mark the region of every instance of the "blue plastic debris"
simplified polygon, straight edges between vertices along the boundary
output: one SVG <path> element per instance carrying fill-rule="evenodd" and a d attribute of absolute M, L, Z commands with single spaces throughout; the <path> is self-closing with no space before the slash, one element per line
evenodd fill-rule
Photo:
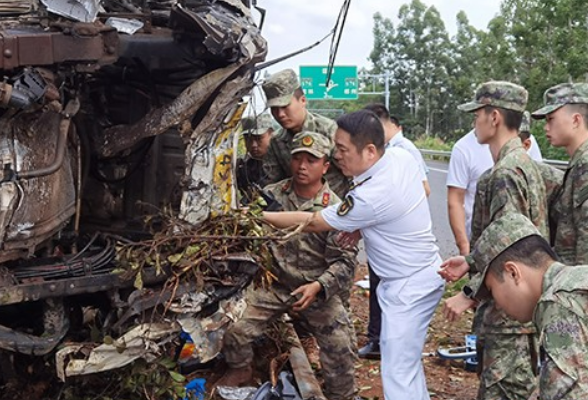
<path fill-rule="evenodd" d="M 189 382 L 185 385 L 186 391 L 186 396 L 181 400 L 204 400 L 205 396 L 205 389 L 206 379 L 202 378 L 195 378 Z"/>
<path fill-rule="evenodd" d="M 476 344 L 477 336 L 472 334 L 467 334 L 465 338 L 466 351 L 470 352 L 472 351 L 476 351 Z M 470 372 L 475 372 L 477 369 L 477 357 L 470 357 L 465 360 L 465 369 Z"/>

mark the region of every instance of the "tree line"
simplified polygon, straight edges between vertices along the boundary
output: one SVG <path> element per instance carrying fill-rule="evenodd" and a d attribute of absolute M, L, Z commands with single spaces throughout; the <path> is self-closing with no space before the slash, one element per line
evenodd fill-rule
<path fill-rule="evenodd" d="M 471 25 L 465 12 L 461 11 L 456 15 L 457 29 L 455 35 L 450 36 L 437 9 L 418 0 L 400 6 L 396 25 L 390 17 L 377 12 L 374 16 L 373 48 L 369 57 L 372 68 L 362 71 L 371 74 L 390 73 L 390 112 L 402 118 L 403 125 L 412 137 L 437 137 L 452 143 L 470 129 L 471 117 L 456 110 L 457 105 L 469 100 L 479 83 L 490 80 L 506 80 L 520 84 L 529 91 L 529 109 L 534 110 L 542 104 L 544 91 L 555 84 L 571 81 L 584 81 L 588 79 L 588 2 L 584 0 L 503 0 L 498 14 L 488 24 L 487 29 L 478 29 Z M 348 112 L 362 107 L 367 103 L 384 99 L 366 95 L 354 102 L 312 102 L 311 108 L 339 108 Z M 561 153 L 551 149 L 545 140 L 541 123 L 534 123 L 533 130 L 547 158 L 560 158 Z M 383 90 L 383 82 L 378 82 L 379 90 Z"/>

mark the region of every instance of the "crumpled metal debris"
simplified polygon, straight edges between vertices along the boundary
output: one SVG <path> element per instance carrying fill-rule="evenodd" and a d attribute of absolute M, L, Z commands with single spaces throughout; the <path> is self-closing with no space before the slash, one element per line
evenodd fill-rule
<path fill-rule="evenodd" d="M 99 0 L 40 0 L 46 6 L 48 11 L 68 18 L 82 22 L 93 22 L 95 21 L 101 6 Z"/>
<path fill-rule="evenodd" d="M 177 335 L 180 327 L 175 323 L 147 323 L 136 326 L 124 335 L 110 344 L 102 344 L 92 349 L 83 344 L 67 345 L 56 353 L 56 368 L 58 376 L 63 382 L 68 377 L 105 371 L 123 367 L 140 358 L 152 361 L 161 353 L 160 343 L 172 335 Z M 75 359 L 81 355 L 85 355 L 83 359 Z"/>
<path fill-rule="evenodd" d="M 177 319 L 184 332 L 190 335 L 194 345 L 191 357 L 201 363 L 205 363 L 215 358 L 221 352 L 223 338 L 227 328 L 232 321 L 241 318 L 246 307 L 246 303 L 243 298 L 237 299 L 234 297 L 220 302 L 219 309 L 209 317 L 203 318 L 186 317 Z"/>
<path fill-rule="evenodd" d="M 221 386 L 217 386 L 216 389 L 219 396 L 226 400 L 251 400 L 257 391 L 258 389 L 254 387 L 239 387 Z"/>
<path fill-rule="evenodd" d="M 132 35 L 144 26 L 144 23 L 136 19 L 122 18 L 115 17 L 111 17 L 106 20 L 105 24 L 114 28 L 119 32 L 120 32 Z"/>
<path fill-rule="evenodd" d="M 185 314 L 190 313 L 197 313 L 201 311 L 203 306 L 209 297 L 206 293 L 202 292 L 190 292 L 184 294 L 179 300 L 172 303 L 169 308 L 170 311 L 177 313 Z"/>

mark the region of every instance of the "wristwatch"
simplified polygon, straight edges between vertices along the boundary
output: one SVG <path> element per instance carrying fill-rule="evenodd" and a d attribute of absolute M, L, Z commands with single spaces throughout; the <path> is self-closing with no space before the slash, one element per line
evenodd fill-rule
<path fill-rule="evenodd" d="M 467 298 L 474 300 L 474 292 L 472 288 L 470 286 L 466 285 L 464 287 L 463 285 L 462 291 Z"/>

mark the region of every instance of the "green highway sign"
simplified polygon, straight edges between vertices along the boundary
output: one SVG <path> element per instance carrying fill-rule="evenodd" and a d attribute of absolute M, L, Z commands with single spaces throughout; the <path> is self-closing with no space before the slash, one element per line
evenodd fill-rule
<path fill-rule="evenodd" d="M 328 86 L 326 82 L 328 66 L 300 66 L 300 76 L 301 86 L 308 100 L 354 100 L 358 98 L 358 89 L 357 66 L 333 66 Z"/>

